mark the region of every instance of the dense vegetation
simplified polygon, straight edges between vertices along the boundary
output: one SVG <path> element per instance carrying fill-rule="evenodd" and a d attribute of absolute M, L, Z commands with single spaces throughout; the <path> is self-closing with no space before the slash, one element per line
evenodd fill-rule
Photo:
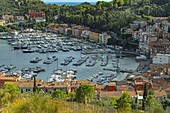
<path fill-rule="evenodd" d="M 64 6 L 59 6 L 55 4 L 46 4 L 39 0 L 0 0 L 0 17 L 4 14 L 12 14 L 16 16 L 21 15 L 25 16 L 25 13 L 26 15 L 29 9 L 30 9 L 38 11 L 44 11 L 46 14 L 46 18 L 47 22 L 45 23 L 40 23 L 36 24 L 29 21 L 28 22 L 24 22 L 18 25 L 11 26 L 5 27 L 0 27 L 0 31 L 8 31 L 15 28 L 15 29 L 19 30 L 23 28 L 29 28 L 40 29 L 45 26 L 49 23 L 55 23 L 53 22 L 60 23 L 75 24 L 88 26 L 90 27 L 92 31 L 100 32 L 107 31 L 108 33 L 113 32 L 117 34 L 118 38 L 114 39 L 110 39 L 109 44 L 114 44 L 126 47 L 127 49 L 134 48 L 134 49 L 138 47 L 138 43 L 136 40 L 132 40 L 131 36 L 123 36 L 121 33 L 121 28 L 124 27 L 129 26 L 127 25 L 135 20 L 144 20 L 148 22 L 149 23 L 151 23 L 150 18 L 153 16 L 169 16 L 170 14 L 170 1 L 168 0 L 113 0 L 109 2 L 99 1 L 94 5 L 91 4 L 87 2 L 81 4 L 76 6 L 70 6 L 62 5 Z M 58 19 L 53 18 L 57 15 Z"/>
<path fill-rule="evenodd" d="M 105 113 L 137 113 L 141 113 L 142 111 L 142 100 L 137 100 L 137 98 L 131 98 L 129 94 L 125 91 L 120 97 L 104 98 L 102 100 L 95 98 L 94 94 L 95 94 L 93 89 L 91 85 L 81 85 L 75 93 L 61 92 L 63 91 L 57 90 L 55 91 L 51 94 L 46 93 L 42 91 L 38 91 L 38 89 L 36 93 L 31 92 L 23 94 L 20 93 L 18 87 L 11 83 L 5 83 L 5 85 L 0 90 L 0 112 L 5 113 Z M 154 96 L 154 94 L 150 92 L 150 94 L 148 91 L 145 101 L 145 110 L 144 108 L 145 113 L 165 113 L 164 109 L 168 109 L 167 108 L 170 104 L 170 99 L 168 99 L 168 98 L 158 102 Z"/>
<path fill-rule="evenodd" d="M 24 17 L 28 10 L 29 9 L 31 9 L 39 11 L 44 11 L 46 14 L 46 19 L 50 22 L 68 23 L 75 24 L 84 25 L 88 26 L 97 31 L 113 31 L 117 33 L 120 33 L 121 28 L 126 26 L 131 22 L 135 20 L 145 19 L 145 17 L 150 16 L 169 16 L 170 10 L 169 12 L 170 1 L 168 0 L 113 0 L 110 2 L 98 1 L 95 6 L 91 4 L 86 2 L 76 6 L 65 6 L 67 5 L 60 6 L 53 4 L 54 5 L 47 4 L 47 5 L 42 2 L 43 1 L 37 0 L 16 0 L 18 1 L 10 0 L 1 0 L 0 3 L 0 15 L 7 14 L 20 15 L 24 15 Z M 57 15 L 60 17 L 56 20 L 53 20 L 55 15 Z"/>

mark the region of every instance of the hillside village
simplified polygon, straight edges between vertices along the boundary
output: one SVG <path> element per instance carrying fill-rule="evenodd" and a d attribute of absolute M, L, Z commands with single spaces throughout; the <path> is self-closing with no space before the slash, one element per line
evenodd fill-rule
<path fill-rule="evenodd" d="M 91 81 L 85 80 L 76 80 L 60 82 L 44 82 L 43 80 L 39 79 L 36 80 L 36 84 L 39 90 L 51 94 L 56 90 L 60 90 L 64 92 L 75 92 L 78 87 L 83 84 L 88 84 L 92 85 L 95 90 L 95 98 L 101 100 L 106 97 L 116 97 L 121 95 L 126 90 L 132 98 L 136 98 L 139 100 L 143 100 L 144 88 L 145 83 L 148 89 L 153 91 L 155 96 L 158 101 L 160 101 L 166 98 L 170 97 L 170 36 L 170 23 L 168 17 L 150 17 L 151 24 L 143 20 L 142 21 L 138 20 L 134 21 L 125 27 L 121 28 L 121 33 L 125 36 L 130 36 L 130 40 L 137 41 L 137 48 L 128 48 L 123 47 L 122 51 L 130 52 L 140 54 L 137 60 L 140 64 L 136 72 L 132 73 L 129 73 L 125 79 L 121 81 L 113 81 L 107 84 L 102 85 Z M 48 25 L 41 28 L 42 31 L 47 32 L 64 35 L 70 37 L 86 40 L 95 44 L 99 44 L 105 46 L 113 40 L 119 40 L 117 34 L 109 32 L 99 32 L 87 26 L 81 25 L 61 23 L 48 23 Z M 36 23 L 42 23 L 47 21 L 45 12 L 41 11 L 28 10 L 27 14 L 15 16 L 11 15 L 3 15 L 0 19 L 0 26 L 6 26 L 19 23 L 24 22 L 30 21 Z M 12 73 L 10 75 L 6 75 L 6 73 L 2 72 L 0 74 L 0 88 L 6 83 L 12 83 L 18 86 L 21 93 L 31 92 L 33 91 L 34 83 L 34 79 L 25 79 L 21 78 L 21 75 L 16 75 Z M 36 29 L 32 30 L 29 28 L 26 30 L 18 30 L 12 29 L 12 31 L 19 32 L 36 32 Z M 111 44 L 115 47 L 121 45 Z M 58 19 L 57 15 L 53 18 Z"/>
<path fill-rule="evenodd" d="M 116 96 L 120 95 L 122 91 L 126 90 L 132 97 L 138 97 L 138 99 L 142 99 L 142 96 L 144 88 L 144 84 L 147 84 L 148 88 L 154 91 L 156 97 L 160 99 L 170 96 L 170 90 L 169 79 L 170 69 L 169 50 L 170 40 L 169 42 L 170 35 L 169 31 L 170 27 L 170 24 L 167 17 L 152 17 L 152 25 L 147 25 L 147 22 L 143 21 L 135 21 L 128 26 L 122 29 L 122 34 L 130 34 L 133 40 L 138 40 L 139 42 L 138 48 L 135 52 L 140 51 L 140 53 L 144 53 L 147 57 L 147 59 L 141 59 L 144 60 L 151 59 L 152 61 L 149 66 L 146 72 L 139 71 L 138 73 L 133 73 L 128 75 L 125 80 L 112 82 L 106 85 L 101 85 L 85 80 L 74 80 L 70 82 L 67 81 L 59 83 L 52 83 L 44 82 L 41 80 L 37 80 L 37 85 L 40 90 L 51 93 L 57 89 L 64 91 L 74 92 L 81 84 L 89 84 L 93 85 L 93 86 L 96 91 L 96 95 L 101 98 L 106 97 Z M 102 44 L 108 44 L 108 40 L 116 37 L 112 37 L 107 33 L 99 33 L 91 31 L 89 27 L 78 25 L 74 25 L 70 26 L 66 24 L 51 23 L 43 29 L 47 32 L 51 32 L 55 33 L 89 40 L 92 42 Z M 1 73 L 0 80 L 1 86 L 7 82 L 12 82 L 17 85 L 22 93 L 32 91 L 33 87 L 33 80 L 29 79 L 21 79 L 19 75 L 6 75 L 5 73 Z M 3 15 L 0 24 L 2 27 L 9 23 L 14 22 L 18 22 L 26 20 L 23 16 L 17 16 L 15 17 L 11 15 Z M 27 19 L 31 19 L 37 22 L 45 22 L 45 12 L 37 12 L 29 10 L 27 15 Z"/>

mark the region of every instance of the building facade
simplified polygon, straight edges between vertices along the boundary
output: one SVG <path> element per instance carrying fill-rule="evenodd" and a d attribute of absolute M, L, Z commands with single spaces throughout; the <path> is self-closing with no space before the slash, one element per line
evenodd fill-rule
<path fill-rule="evenodd" d="M 170 54 L 157 54 L 157 55 L 153 57 L 153 63 L 156 64 L 169 64 L 170 62 Z"/>

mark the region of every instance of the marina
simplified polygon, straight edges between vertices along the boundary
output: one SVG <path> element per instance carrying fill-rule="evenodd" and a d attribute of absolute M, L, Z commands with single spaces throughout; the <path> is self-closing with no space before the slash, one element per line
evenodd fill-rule
<path fill-rule="evenodd" d="M 139 63 L 135 61 L 135 58 L 130 58 L 126 57 L 117 59 L 115 51 L 111 47 L 107 47 L 103 48 L 99 45 L 94 44 L 83 40 L 80 40 L 69 37 L 64 36 L 60 36 L 60 37 L 55 34 L 45 33 L 24 33 L 13 37 L 9 39 L 4 38 L 0 40 L 1 45 L 0 49 L 1 53 L 0 64 L 1 71 L 10 73 L 14 73 L 25 68 L 29 69 L 29 68 L 33 69 L 28 73 L 22 76 L 25 77 L 29 77 L 35 73 L 37 74 L 38 78 L 42 79 L 45 81 L 49 81 L 49 79 L 53 73 L 53 71 L 58 69 L 62 69 L 62 71 L 67 71 L 71 69 L 77 70 L 76 75 L 76 79 L 83 80 L 89 79 L 92 75 L 95 82 L 100 81 L 102 84 L 101 79 L 105 78 L 102 76 L 108 76 L 107 82 L 110 80 L 123 80 L 127 75 L 126 71 L 117 76 L 114 74 L 116 69 L 117 65 L 116 61 L 119 60 L 119 65 L 122 70 L 134 70 L 138 67 Z M 14 65 L 16 68 L 9 69 L 5 69 L 4 66 Z M 15 48 L 19 43 L 20 45 L 18 49 Z M 41 68 L 46 71 L 37 70 Z M 38 68 L 33 70 L 34 67 L 40 67 Z M 107 69 L 110 69 L 114 71 L 108 71 Z M 89 54 L 81 54 L 87 52 Z M 21 48 L 24 46 L 26 48 Z"/>

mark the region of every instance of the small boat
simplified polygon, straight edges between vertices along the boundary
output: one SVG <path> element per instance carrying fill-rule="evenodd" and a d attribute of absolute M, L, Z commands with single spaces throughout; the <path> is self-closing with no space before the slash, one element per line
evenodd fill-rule
<path fill-rule="evenodd" d="M 21 77 L 24 78 L 31 78 L 35 75 L 37 74 L 35 73 L 31 71 L 32 72 L 28 72 L 22 75 Z"/>
<path fill-rule="evenodd" d="M 37 73 L 44 72 L 46 70 L 40 67 L 37 67 L 32 69 L 33 73 Z"/>
<path fill-rule="evenodd" d="M 89 61 L 88 65 L 87 63 L 86 66 L 91 67 L 92 67 L 98 62 L 94 61 Z"/>
<path fill-rule="evenodd" d="M 48 59 L 44 61 L 43 64 L 52 64 L 52 63 L 51 59 Z"/>
<path fill-rule="evenodd" d="M 5 65 L 5 64 L 1 64 L 0 67 L 6 66 Z"/>
<path fill-rule="evenodd" d="M 71 81 L 72 79 L 76 78 L 76 72 L 71 69 L 67 71 L 63 71 L 62 69 L 57 69 L 59 70 L 54 70 L 53 74 L 51 75 L 49 80 L 47 81 L 50 82 L 63 82 L 65 80 Z"/>
<path fill-rule="evenodd" d="M 10 70 L 14 69 L 15 68 L 17 67 L 13 65 L 8 65 L 10 66 L 6 66 L 5 69 Z"/>
<path fill-rule="evenodd" d="M 0 68 L 0 72 L 3 72 L 6 73 L 10 71 L 8 69 Z"/>
<path fill-rule="evenodd" d="M 30 48 L 28 49 L 23 50 L 23 53 L 34 53 L 36 51 L 34 50 L 33 50 Z"/>
<path fill-rule="evenodd" d="M 59 60 L 58 59 L 56 56 L 52 56 L 52 60 L 55 61 Z"/>
<path fill-rule="evenodd" d="M 37 63 L 42 60 L 41 58 L 37 57 L 33 58 L 30 62 L 31 63 Z"/>
<path fill-rule="evenodd" d="M 99 75 L 103 75 L 103 72 L 99 72 Z"/>

